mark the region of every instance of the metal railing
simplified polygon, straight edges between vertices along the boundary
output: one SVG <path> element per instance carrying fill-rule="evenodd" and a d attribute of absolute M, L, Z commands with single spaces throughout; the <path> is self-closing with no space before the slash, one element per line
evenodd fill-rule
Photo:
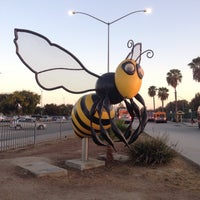
<path fill-rule="evenodd" d="M 29 145 L 34 145 L 37 143 L 44 141 L 59 139 L 67 136 L 68 133 L 71 132 L 71 122 L 69 121 L 57 121 L 55 122 L 51 121 L 49 122 L 45 122 L 44 124 L 46 125 L 45 129 L 39 129 L 35 123 L 32 127 L 31 125 L 26 123 L 22 124 L 22 127 L 15 127 L 11 126 L 11 122 L 0 122 L 0 152 L 12 149 L 20 148 L 25 147 Z"/>

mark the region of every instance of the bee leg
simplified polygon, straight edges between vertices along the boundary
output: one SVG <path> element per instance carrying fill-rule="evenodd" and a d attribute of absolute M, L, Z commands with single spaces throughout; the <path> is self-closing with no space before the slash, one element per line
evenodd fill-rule
<path fill-rule="evenodd" d="M 143 106 L 143 108 L 141 110 L 141 117 L 142 117 L 141 121 L 142 131 L 143 131 L 146 125 L 148 120 L 146 106 L 144 101 L 141 95 L 139 94 L 138 93 L 135 97 Z"/>
<path fill-rule="evenodd" d="M 93 140 L 95 144 L 102 146 L 108 146 L 101 141 L 103 140 L 101 140 L 96 132 L 93 127 L 92 124 L 95 112 L 97 111 L 97 107 L 100 102 L 99 100 L 95 102 L 94 103 L 92 107 L 91 106 L 90 115 L 90 123 L 91 135 Z"/>
<path fill-rule="evenodd" d="M 131 104 L 125 99 L 124 101 L 126 105 L 126 107 L 131 117 L 131 121 L 128 126 L 126 130 L 125 129 L 124 137 L 127 139 L 130 137 L 133 132 L 132 123 L 133 125 L 134 118 L 135 116 L 134 109 L 133 109 Z"/>
<path fill-rule="evenodd" d="M 134 97 L 143 105 L 143 109 L 140 110 L 138 106 L 136 105 L 132 99 L 130 100 L 134 110 L 135 110 L 136 114 L 137 115 L 139 120 L 139 124 L 137 128 L 132 135 L 128 143 L 130 144 L 134 142 L 142 132 L 144 129 L 146 125 L 147 121 L 147 113 L 145 104 L 143 98 L 142 99 L 141 95 L 138 94 Z"/>
<path fill-rule="evenodd" d="M 104 138 L 102 139 L 105 139 L 108 144 L 112 146 L 112 147 L 116 152 L 116 149 L 115 149 L 113 141 L 106 129 L 103 127 L 102 120 L 102 113 L 104 106 L 103 107 L 103 102 L 101 102 L 98 106 L 97 110 L 99 117 L 100 133 L 101 131 L 100 135 Z M 110 109 L 109 112 L 110 114 Z"/>
<path fill-rule="evenodd" d="M 100 146 L 107 146 L 107 145 L 103 143 L 101 139 L 99 138 L 97 134 L 93 128 L 91 128 L 91 132 L 92 138 L 95 144 L 99 145 Z"/>
<path fill-rule="evenodd" d="M 116 126 L 113 120 L 111 120 L 110 111 L 110 101 L 108 97 L 106 97 L 103 102 L 103 106 L 104 108 L 108 114 L 111 126 L 111 128 L 117 138 L 121 141 L 128 146 L 129 146 L 127 141 L 120 129 Z"/>
<path fill-rule="evenodd" d="M 132 133 L 128 143 L 131 144 L 137 139 L 141 132 L 141 113 L 139 108 L 137 104 L 131 99 L 130 99 L 133 110 L 134 110 L 139 121 L 139 125 L 138 126 L 133 133 Z"/>
<path fill-rule="evenodd" d="M 102 112 L 103 104 L 101 99 L 100 99 L 95 102 L 94 103 L 90 111 L 90 125 L 92 138 L 94 142 L 98 145 L 105 146 L 107 146 L 107 144 L 103 143 L 102 139 L 98 136 L 101 136 L 106 142 L 112 146 L 114 150 L 115 150 L 113 142 L 106 130 L 104 128 L 101 121 Z M 100 135 L 97 133 L 96 132 L 92 125 L 94 116 L 96 112 L 98 113 L 99 117 L 100 134 Z"/>

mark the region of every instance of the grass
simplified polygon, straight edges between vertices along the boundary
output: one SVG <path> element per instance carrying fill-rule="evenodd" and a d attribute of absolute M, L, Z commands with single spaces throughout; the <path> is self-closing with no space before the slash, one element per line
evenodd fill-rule
<path fill-rule="evenodd" d="M 175 152 L 174 147 L 177 145 L 167 145 L 168 141 L 168 137 L 166 136 L 160 136 L 155 138 L 146 136 L 141 139 L 139 138 L 136 142 L 131 145 L 130 152 L 131 161 L 132 161 L 134 165 L 145 166 L 150 166 L 161 165 L 169 163 L 176 155 L 176 150 Z"/>

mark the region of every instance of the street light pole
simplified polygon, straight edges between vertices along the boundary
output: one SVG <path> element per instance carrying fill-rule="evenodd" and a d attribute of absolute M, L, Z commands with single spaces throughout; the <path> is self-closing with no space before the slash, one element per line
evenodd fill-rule
<path fill-rule="evenodd" d="M 110 59 L 109 61 L 110 55 L 110 23 L 108 23 L 107 32 L 107 72 L 111 71 L 109 70 L 110 66 Z"/>
<path fill-rule="evenodd" d="M 143 9 L 145 10 L 140 10 L 134 11 L 122 16 L 123 17 L 117 18 L 118 19 L 111 21 L 113 22 L 107 22 L 92 15 L 84 12 L 69 11 L 69 13 L 70 15 L 79 14 L 85 15 L 98 21 L 107 25 L 107 72 L 109 72 L 110 62 L 109 64 L 110 60 L 109 61 L 110 53 L 110 25 L 115 23 L 120 20 L 129 16 L 130 15 L 141 12 L 144 12 L 148 14 L 149 13 L 151 13 L 151 9 Z"/>

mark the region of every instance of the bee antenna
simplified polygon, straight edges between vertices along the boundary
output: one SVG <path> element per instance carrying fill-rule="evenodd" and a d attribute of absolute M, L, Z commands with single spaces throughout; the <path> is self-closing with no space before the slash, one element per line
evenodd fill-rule
<path fill-rule="evenodd" d="M 147 54 L 146 55 L 147 58 L 151 58 L 155 55 L 154 54 L 153 50 L 150 49 L 146 50 L 139 55 L 136 59 L 137 60 L 135 60 L 137 64 L 138 62 L 137 62 L 139 58 L 139 63 L 140 63 L 141 57 L 143 54 Z"/>
<path fill-rule="evenodd" d="M 133 40 L 129 40 L 127 43 L 127 47 L 130 48 L 132 48 L 130 52 L 127 56 L 126 59 L 129 59 L 127 58 L 132 59 L 133 58 L 134 48 L 135 47 L 134 42 Z"/>
<path fill-rule="evenodd" d="M 131 48 L 131 50 L 129 54 L 127 55 L 126 59 L 136 60 L 134 61 L 139 64 L 140 64 L 141 58 L 142 55 L 145 54 L 146 54 L 147 58 L 152 58 L 154 56 L 154 52 L 150 49 L 148 49 L 143 52 L 142 51 L 142 43 L 137 43 L 135 44 L 133 40 L 129 40 L 127 43 L 127 47 L 130 48 Z"/>

